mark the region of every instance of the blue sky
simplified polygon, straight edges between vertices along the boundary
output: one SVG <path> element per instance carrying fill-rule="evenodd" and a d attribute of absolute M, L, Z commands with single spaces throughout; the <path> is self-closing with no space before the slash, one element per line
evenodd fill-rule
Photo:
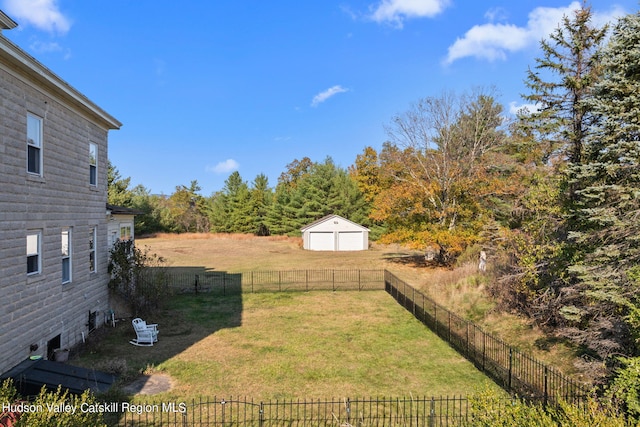
<path fill-rule="evenodd" d="M 307 156 L 318 162 L 330 155 L 338 165 L 347 168 L 368 144 L 378 150 L 387 137 L 383 127 L 421 97 L 438 96 L 444 91 L 464 92 L 476 87 L 496 87 L 506 112 L 521 105 L 527 66 L 533 66 L 540 40 L 551 32 L 561 18 L 580 2 L 548 0 L 342 0 L 302 1 L 182 0 L 0 0 L 0 8 L 19 24 L 18 28 L 2 33 L 123 123 L 122 129 L 109 133 L 109 158 L 122 175 L 156 193 L 171 194 L 177 185 L 187 185 L 197 179 L 205 196 L 221 189 L 227 176 L 236 169 L 248 183 L 264 172 L 273 187 L 289 162 Z M 595 0 L 590 3 L 599 23 L 638 10 L 637 0 Z"/>

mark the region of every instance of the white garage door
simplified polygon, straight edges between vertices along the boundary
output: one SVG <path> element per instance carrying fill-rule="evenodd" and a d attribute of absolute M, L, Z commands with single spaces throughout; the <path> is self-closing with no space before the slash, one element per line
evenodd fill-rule
<path fill-rule="evenodd" d="M 355 232 L 339 232 L 338 237 L 338 250 L 343 251 L 363 250 L 363 233 L 357 231 Z"/>
<path fill-rule="evenodd" d="M 327 251 L 331 251 L 335 250 L 334 243 L 334 232 L 310 232 L 309 237 L 309 246 L 311 250 Z"/>

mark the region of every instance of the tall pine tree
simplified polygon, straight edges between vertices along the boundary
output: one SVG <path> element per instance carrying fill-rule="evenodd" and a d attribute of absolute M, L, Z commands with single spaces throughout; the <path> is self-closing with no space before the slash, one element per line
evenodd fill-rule
<path fill-rule="evenodd" d="M 602 119 L 596 133 L 590 138 L 585 150 L 583 163 L 575 167 L 571 184 L 576 190 L 576 223 L 569 236 L 576 249 L 576 262 L 570 267 L 579 280 L 581 304 L 567 308 L 575 313 L 576 338 L 604 358 L 617 354 L 636 355 L 640 354 L 640 226 L 640 13 L 623 17 L 615 27 L 609 43 L 602 57 L 604 77 L 597 87 L 590 105 Z"/>
<path fill-rule="evenodd" d="M 541 42 L 542 57 L 536 58 L 536 66 L 528 71 L 525 83 L 532 92 L 523 97 L 537 106 L 537 110 L 520 114 L 516 136 L 536 141 L 537 147 L 533 150 L 541 159 L 532 159 L 537 171 L 530 174 L 530 184 L 517 205 L 520 230 L 528 237 L 525 244 L 515 244 L 512 255 L 517 261 L 510 269 L 510 290 L 502 290 L 503 295 L 507 295 L 540 324 L 552 327 L 562 327 L 573 324 L 576 318 L 574 309 L 580 302 L 578 284 L 574 278 L 567 274 L 567 266 L 573 262 L 575 248 L 567 243 L 567 231 L 573 228 L 576 217 L 575 203 L 577 186 L 573 178 L 577 169 L 585 160 L 585 149 L 590 133 L 599 119 L 590 100 L 594 95 L 595 87 L 602 78 L 602 46 L 608 28 L 598 28 L 592 22 L 592 10 L 584 3 L 572 15 L 564 17 L 557 29 Z M 575 331 L 566 329 L 570 336 Z"/>
<path fill-rule="evenodd" d="M 607 27 L 599 28 L 593 25 L 591 9 L 584 4 L 574 12 L 573 17 L 564 16 L 560 26 L 546 39 L 541 41 L 540 45 L 543 55 L 536 59 L 535 70 L 529 69 L 525 83 L 532 91 L 523 98 L 537 105 L 540 110 L 521 115 L 525 122 L 537 133 L 539 144 L 544 145 L 545 159 L 576 164 L 581 162 L 584 140 L 595 118 L 587 101 L 591 96 L 594 85 L 600 80 L 601 70 L 601 47 L 607 32 Z"/>

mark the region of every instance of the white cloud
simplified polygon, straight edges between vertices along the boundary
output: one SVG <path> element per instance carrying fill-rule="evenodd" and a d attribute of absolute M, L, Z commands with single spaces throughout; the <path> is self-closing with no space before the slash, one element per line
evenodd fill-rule
<path fill-rule="evenodd" d="M 62 47 L 56 42 L 43 42 L 39 40 L 34 40 L 30 45 L 30 49 L 38 53 L 58 52 L 62 51 Z"/>
<path fill-rule="evenodd" d="M 484 15 L 486 19 L 492 22 L 497 21 L 501 21 L 506 20 L 507 15 L 507 11 L 503 8 L 501 7 L 498 7 L 490 9 Z"/>
<path fill-rule="evenodd" d="M 35 39 L 29 46 L 32 51 L 42 54 L 46 53 L 63 52 L 63 59 L 67 60 L 71 58 L 71 51 L 61 46 L 56 42 L 45 42 Z"/>
<path fill-rule="evenodd" d="M 412 18 L 432 17 L 442 12 L 449 4 L 451 0 L 383 0 L 375 6 L 371 8 L 371 12 L 369 18 L 379 23 L 390 23 L 394 25 L 398 28 L 402 28 L 404 20 Z"/>
<path fill-rule="evenodd" d="M 232 159 L 227 159 L 227 160 L 220 162 L 214 166 L 207 166 L 206 169 L 207 171 L 212 172 L 216 174 L 222 174 L 232 172 L 239 168 L 239 163 Z"/>
<path fill-rule="evenodd" d="M 22 22 L 30 24 L 37 28 L 48 32 L 55 33 L 64 34 L 68 32 L 71 26 L 71 20 L 60 11 L 56 0 L 3 0 L 2 3 L 3 10 L 10 16 L 20 23 Z"/>
<path fill-rule="evenodd" d="M 509 103 L 509 113 L 513 115 L 526 115 L 540 111 L 542 105 L 538 104 L 522 104 L 518 105 L 515 101 Z"/>
<path fill-rule="evenodd" d="M 572 16 L 573 12 L 582 6 L 578 1 L 573 1 L 569 6 L 560 8 L 540 7 L 535 8 L 528 16 L 528 21 L 525 27 L 521 27 L 511 24 L 499 24 L 489 23 L 475 26 L 468 30 L 462 38 L 458 38 L 449 48 L 444 64 L 450 64 L 461 58 L 470 57 L 492 61 L 499 59 L 504 60 L 509 53 L 525 49 L 537 45 L 541 39 L 547 38 L 558 26 L 564 16 Z M 617 7 L 613 7 L 610 11 L 603 13 L 593 13 L 593 24 L 600 26 L 622 15 L 623 11 Z M 487 17 L 492 18 L 494 14 L 490 13 Z"/>
<path fill-rule="evenodd" d="M 316 95 L 311 102 L 311 107 L 315 107 L 329 99 L 337 94 L 347 92 L 349 90 L 339 85 L 336 85 Z"/>

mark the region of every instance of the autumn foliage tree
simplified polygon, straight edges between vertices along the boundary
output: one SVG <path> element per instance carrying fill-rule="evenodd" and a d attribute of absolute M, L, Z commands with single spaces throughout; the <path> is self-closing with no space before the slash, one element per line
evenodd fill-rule
<path fill-rule="evenodd" d="M 395 117 L 387 128 L 389 139 L 379 155 L 381 190 L 375 198 L 371 218 L 388 223 L 387 240 L 401 241 L 422 248 L 433 244 L 448 253 L 446 259 L 451 260 L 476 239 L 483 225 L 490 217 L 489 207 L 493 196 L 509 192 L 505 172 L 501 171 L 496 162 L 506 141 L 501 105 L 497 103 L 492 91 L 476 90 L 471 93 L 460 95 L 449 93 L 421 99 L 406 112 Z"/>

